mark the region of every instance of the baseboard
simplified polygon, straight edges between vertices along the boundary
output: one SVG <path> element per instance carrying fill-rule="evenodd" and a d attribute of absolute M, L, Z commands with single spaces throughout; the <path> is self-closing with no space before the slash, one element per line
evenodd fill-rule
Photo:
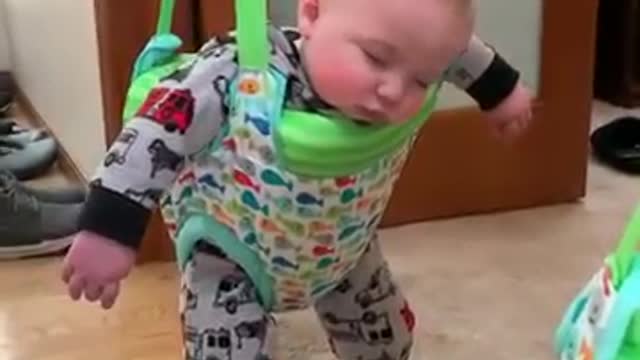
<path fill-rule="evenodd" d="M 16 102 L 21 108 L 25 115 L 25 119 L 29 125 L 35 128 L 41 128 L 46 129 L 50 136 L 54 138 L 58 145 L 58 156 L 57 163 L 62 174 L 71 181 L 78 182 L 88 185 L 88 181 L 84 175 L 73 161 L 69 154 L 63 146 L 55 132 L 47 123 L 36 109 L 33 104 L 19 86 L 16 86 Z"/>

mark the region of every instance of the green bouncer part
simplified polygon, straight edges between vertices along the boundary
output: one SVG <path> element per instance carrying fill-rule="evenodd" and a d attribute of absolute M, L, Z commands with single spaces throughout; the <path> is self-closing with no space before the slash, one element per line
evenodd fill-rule
<path fill-rule="evenodd" d="M 165 64 L 154 67 L 146 72 L 142 73 L 138 77 L 134 79 L 127 93 L 123 114 L 124 124 L 133 118 L 135 114 L 140 108 L 152 89 L 165 78 L 173 73 L 181 67 L 190 62 L 196 56 L 193 54 L 177 54 Z"/>
<path fill-rule="evenodd" d="M 640 242 L 640 206 L 637 206 L 634 212 L 614 253 L 610 258 L 610 263 L 613 273 L 613 281 L 616 287 L 619 287 L 621 283 L 627 276 L 631 268 L 634 259 L 638 250 L 638 245 Z"/>
<path fill-rule="evenodd" d="M 326 117 L 319 114 L 285 109 L 274 131 L 275 140 L 279 159 L 286 168 L 294 173 L 312 177 L 335 177 L 355 174 L 365 170 L 383 157 L 397 150 L 414 136 L 429 117 L 435 106 L 440 85 L 433 85 L 428 92 L 426 100 L 418 114 L 409 121 L 399 125 L 362 125 L 349 119 Z"/>
<path fill-rule="evenodd" d="M 419 112 L 410 120 L 398 125 L 372 125 L 364 126 L 346 118 L 336 117 L 329 117 L 319 114 L 283 108 L 272 124 L 277 157 L 283 167 L 295 174 L 311 177 L 335 177 L 355 174 L 365 170 L 379 160 L 397 150 L 413 137 L 429 118 L 435 106 L 442 82 L 438 82 L 427 91 L 426 98 Z M 194 54 L 175 54 L 168 56 L 171 45 L 162 44 L 159 40 L 169 32 L 173 0 L 163 0 L 157 34 L 140 56 L 138 63 L 145 63 L 143 57 L 151 58 L 150 63 L 157 62 L 155 66 L 138 66 L 139 74 L 134 79 L 128 92 L 124 112 L 125 122 L 132 118 L 145 100 L 152 88 L 187 62 L 193 59 Z M 236 0 L 237 39 L 239 50 L 239 62 L 241 71 L 264 72 L 266 81 L 273 80 L 269 74 L 269 43 L 267 35 L 267 7 L 266 0 Z M 272 94 L 282 93 L 275 90 Z"/>

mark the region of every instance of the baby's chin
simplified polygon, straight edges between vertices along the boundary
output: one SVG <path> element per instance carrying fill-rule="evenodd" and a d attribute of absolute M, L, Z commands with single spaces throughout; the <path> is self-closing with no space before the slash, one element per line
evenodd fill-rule
<path fill-rule="evenodd" d="M 360 124 L 367 125 L 399 125 L 405 123 L 410 119 L 399 119 L 391 118 L 388 114 L 375 112 L 371 112 L 361 108 L 357 108 L 343 111 L 343 115 L 344 114 L 351 119 Z"/>
<path fill-rule="evenodd" d="M 335 106 L 335 107 L 341 115 L 346 117 L 350 119 L 359 124 L 364 125 L 383 124 L 388 122 L 385 117 L 379 114 L 369 113 L 356 107 L 345 107 Z"/>

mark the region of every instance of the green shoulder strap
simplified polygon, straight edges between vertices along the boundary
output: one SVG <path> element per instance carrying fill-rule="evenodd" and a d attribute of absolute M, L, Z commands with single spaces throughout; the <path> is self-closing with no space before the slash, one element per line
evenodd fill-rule
<path fill-rule="evenodd" d="M 267 4 L 267 0 L 235 0 L 236 22 L 236 26 L 239 62 L 242 68 L 258 71 L 267 71 L 269 63 L 269 54 Z"/>
<path fill-rule="evenodd" d="M 614 277 L 614 283 L 617 285 L 626 278 L 630 270 L 636 255 L 638 245 L 640 242 L 640 207 L 639 205 L 626 228 L 622 238 L 619 243 L 614 255 L 615 262 Z"/>
<path fill-rule="evenodd" d="M 173 17 L 173 14 L 175 6 L 175 0 L 161 0 L 160 11 L 157 26 L 156 32 L 158 35 L 171 33 Z"/>

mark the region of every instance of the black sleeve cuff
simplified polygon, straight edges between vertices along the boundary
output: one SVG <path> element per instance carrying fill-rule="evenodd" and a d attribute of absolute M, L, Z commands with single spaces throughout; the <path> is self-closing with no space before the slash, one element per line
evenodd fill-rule
<path fill-rule="evenodd" d="M 480 108 L 484 111 L 490 110 L 496 107 L 512 93 L 520 78 L 520 73 L 512 67 L 497 53 L 496 53 L 493 61 L 484 73 L 467 89 L 467 93 L 477 102 Z"/>
<path fill-rule="evenodd" d="M 137 250 L 140 245 L 146 229 L 151 213 L 148 209 L 118 193 L 99 186 L 92 186 L 83 210 L 80 216 L 79 223 L 80 229 L 93 232 L 116 241 L 121 244 Z"/>

